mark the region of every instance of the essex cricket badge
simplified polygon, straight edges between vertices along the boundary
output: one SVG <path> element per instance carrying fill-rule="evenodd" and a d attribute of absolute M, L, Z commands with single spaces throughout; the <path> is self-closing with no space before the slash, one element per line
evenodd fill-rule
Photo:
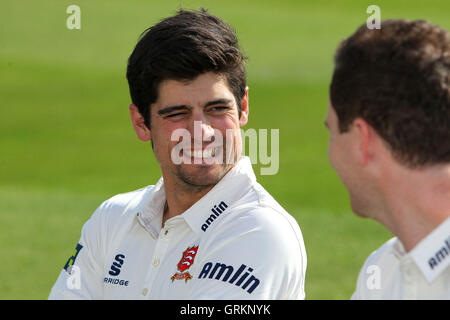
<path fill-rule="evenodd" d="M 189 280 L 193 278 L 192 277 L 188 271 L 187 271 L 191 266 L 194 262 L 195 257 L 197 253 L 198 247 L 199 246 L 188 247 L 183 253 L 180 261 L 177 265 L 178 271 L 180 272 L 176 272 L 171 278 L 172 282 L 175 280 L 180 280 L 184 279 L 187 284 L 188 279 Z"/>

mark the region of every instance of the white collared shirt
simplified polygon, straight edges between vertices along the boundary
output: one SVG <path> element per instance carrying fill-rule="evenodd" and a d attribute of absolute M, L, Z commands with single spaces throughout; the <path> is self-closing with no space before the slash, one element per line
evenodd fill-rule
<path fill-rule="evenodd" d="M 305 299 L 304 284 L 307 260 L 302 235 L 296 220 L 285 211 L 256 181 L 249 158 L 244 157 L 207 194 L 182 214 L 167 220 L 163 228 L 161 221 L 166 198 L 162 177 L 157 184 L 132 192 L 118 195 L 104 202 L 83 227 L 80 241 L 52 289 L 49 299 Z"/>
<path fill-rule="evenodd" d="M 351 299 L 388 299 L 399 300 L 450 299 L 450 217 L 444 222 L 418 243 L 410 252 L 406 252 L 401 242 L 396 238 L 391 239 L 380 248 L 369 256 L 359 274 L 356 290 Z"/>

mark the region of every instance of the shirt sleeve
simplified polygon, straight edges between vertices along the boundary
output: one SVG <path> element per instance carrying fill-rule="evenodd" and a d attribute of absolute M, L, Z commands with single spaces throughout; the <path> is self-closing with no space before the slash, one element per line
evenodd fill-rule
<path fill-rule="evenodd" d="M 242 215 L 227 224 L 227 227 L 215 232 L 208 244 L 202 253 L 199 252 L 199 263 L 196 267 L 195 280 L 192 284 L 191 295 L 188 299 L 230 299 L 234 300 L 293 299 L 305 299 L 304 285 L 306 265 L 306 255 L 302 237 L 297 223 L 280 216 L 273 219 L 273 215 L 279 215 L 277 211 L 264 209 Z"/>
<path fill-rule="evenodd" d="M 93 215 L 85 224 L 82 229 L 81 237 L 72 255 L 65 265 L 51 291 L 48 300 L 67 300 L 90 299 L 101 299 L 103 288 L 101 263 L 103 255 L 101 246 L 102 228 L 100 221 L 100 215 L 101 207 L 99 207 Z"/>

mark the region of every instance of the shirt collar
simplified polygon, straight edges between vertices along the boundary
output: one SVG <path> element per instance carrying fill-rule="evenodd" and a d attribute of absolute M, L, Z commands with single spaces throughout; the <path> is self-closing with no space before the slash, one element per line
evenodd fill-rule
<path fill-rule="evenodd" d="M 422 240 L 408 253 L 406 253 L 403 246 L 398 239 L 394 245 L 394 249 L 397 255 L 400 257 L 408 256 L 412 258 L 429 283 L 433 282 L 441 273 L 449 267 L 450 263 L 450 218 L 448 218 Z"/>
<path fill-rule="evenodd" d="M 163 177 L 161 177 L 155 185 L 147 191 L 142 200 L 138 208 L 137 218 L 141 225 L 155 238 L 157 237 L 161 229 L 162 217 L 166 200 Z"/>
<path fill-rule="evenodd" d="M 228 208 L 246 193 L 256 180 L 249 157 L 243 156 L 233 168 L 204 196 L 182 214 L 171 219 L 176 219 L 183 218 L 189 226 L 196 234 L 200 235 L 204 234 L 219 216 L 224 216 L 230 209 Z M 162 176 L 152 189 L 151 193 L 148 197 L 144 197 L 144 203 L 138 215 L 138 219 L 153 236 L 157 236 L 161 228 L 161 221 L 166 199 L 163 177 Z"/>
<path fill-rule="evenodd" d="M 249 157 L 242 157 L 236 165 L 211 189 L 208 193 L 182 214 L 193 231 L 199 235 L 205 234 L 212 223 L 216 224 L 215 220 L 220 216 L 224 216 L 230 211 L 230 207 L 245 194 L 246 194 L 256 180 Z"/>

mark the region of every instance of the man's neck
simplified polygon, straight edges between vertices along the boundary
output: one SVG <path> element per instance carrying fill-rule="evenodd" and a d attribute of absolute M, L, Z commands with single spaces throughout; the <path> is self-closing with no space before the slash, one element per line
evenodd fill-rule
<path fill-rule="evenodd" d="M 162 222 L 163 227 L 167 220 L 171 218 L 181 214 L 191 207 L 211 190 L 215 185 L 203 186 L 197 186 L 187 185 L 186 183 L 178 181 L 168 181 L 164 180 L 164 185 L 166 197 L 166 202 L 163 215 Z"/>
<path fill-rule="evenodd" d="M 421 170 L 405 170 L 390 182 L 390 186 L 385 195 L 385 200 L 387 212 L 377 219 L 387 227 L 393 234 L 399 238 L 407 252 L 411 251 L 417 244 L 450 216 L 450 166 L 432 168 Z"/>

